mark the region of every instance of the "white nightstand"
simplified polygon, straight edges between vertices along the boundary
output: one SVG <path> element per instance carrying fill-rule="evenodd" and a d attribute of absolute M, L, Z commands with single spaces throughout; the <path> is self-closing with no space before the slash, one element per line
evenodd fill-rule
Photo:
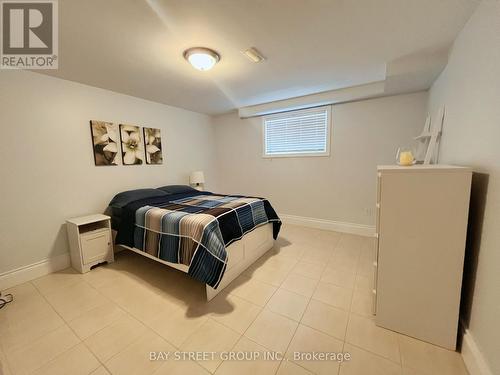
<path fill-rule="evenodd" d="M 67 229 L 70 251 L 72 267 L 76 270 L 82 273 L 88 272 L 94 266 L 100 263 L 114 261 L 110 217 L 101 214 L 87 216 L 74 218 L 67 220 Z"/>

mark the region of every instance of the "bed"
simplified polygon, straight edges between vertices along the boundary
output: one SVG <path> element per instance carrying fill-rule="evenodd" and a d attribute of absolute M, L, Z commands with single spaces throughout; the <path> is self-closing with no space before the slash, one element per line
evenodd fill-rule
<path fill-rule="evenodd" d="M 268 250 L 272 247 L 281 227 L 281 222 L 275 211 L 267 199 L 237 195 L 225 195 L 199 191 L 187 186 L 179 185 L 172 185 L 153 189 L 138 189 L 117 194 L 110 203 L 108 210 L 112 218 L 112 227 L 116 231 L 115 244 L 179 270 L 206 284 L 207 300 L 210 300 Z"/>

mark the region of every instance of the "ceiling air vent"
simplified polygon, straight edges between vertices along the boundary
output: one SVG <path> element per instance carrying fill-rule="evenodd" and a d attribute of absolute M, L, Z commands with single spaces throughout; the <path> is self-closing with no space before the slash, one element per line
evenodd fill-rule
<path fill-rule="evenodd" d="M 259 63 L 265 60 L 265 58 L 256 48 L 252 47 L 243 52 L 244 55 L 251 61 L 255 63 Z"/>

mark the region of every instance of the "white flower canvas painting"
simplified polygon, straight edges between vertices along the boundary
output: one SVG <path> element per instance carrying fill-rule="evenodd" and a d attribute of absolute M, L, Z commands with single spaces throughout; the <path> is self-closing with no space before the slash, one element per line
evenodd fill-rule
<path fill-rule="evenodd" d="M 117 124 L 101 121 L 90 120 L 93 148 L 95 166 L 120 165 L 121 163 L 121 158 L 118 149 L 119 137 Z"/>
<path fill-rule="evenodd" d="M 145 145 L 146 153 L 146 164 L 162 164 L 163 160 L 162 155 L 162 151 L 161 136 L 160 129 L 150 128 L 143 128 Z"/>
<path fill-rule="evenodd" d="M 143 164 L 144 158 L 144 150 L 142 137 L 139 126 L 120 124 L 120 133 L 122 153 L 123 163 L 125 165 L 136 165 Z"/>

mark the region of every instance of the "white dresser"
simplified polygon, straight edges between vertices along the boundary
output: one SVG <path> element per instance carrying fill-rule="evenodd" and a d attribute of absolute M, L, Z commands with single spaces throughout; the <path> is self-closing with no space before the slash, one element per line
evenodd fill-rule
<path fill-rule="evenodd" d="M 411 167 L 389 166 L 378 166 L 376 241 L 374 267 L 374 305 L 375 321 L 377 325 L 441 346 L 452 350 L 456 349 L 463 267 L 472 171 L 468 168 L 442 165 L 420 165 Z"/>

